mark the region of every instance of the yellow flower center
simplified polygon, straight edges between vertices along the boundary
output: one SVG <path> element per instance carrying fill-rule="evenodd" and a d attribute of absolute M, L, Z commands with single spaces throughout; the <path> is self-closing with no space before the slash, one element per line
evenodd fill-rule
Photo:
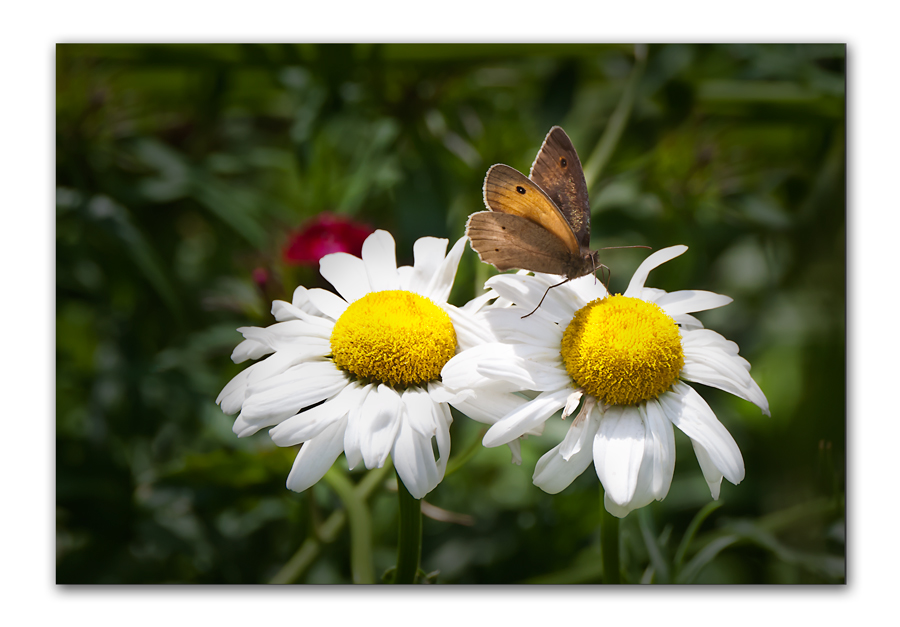
<path fill-rule="evenodd" d="M 455 353 L 457 342 L 455 330 L 447 313 L 427 298 L 407 291 L 393 290 L 370 293 L 350 304 L 335 324 L 331 337 L 332 359 L 337 366 L 363 380 L 369 380 L 396 386 L 419 385 L 438 378 L 443 367 Z"/>
<path fill-rule="evenodd" d="M 608 404 L 623 405 L 634 404 L 658 396 L 675 382 L 684 363 L 679 329 L 674 320 L 655 304 L 635 298 L 617 295 L 595 300 L 578 310 L 563 334 L 561 352 L 567 371 L 574 381 L 590 395 Z"/>

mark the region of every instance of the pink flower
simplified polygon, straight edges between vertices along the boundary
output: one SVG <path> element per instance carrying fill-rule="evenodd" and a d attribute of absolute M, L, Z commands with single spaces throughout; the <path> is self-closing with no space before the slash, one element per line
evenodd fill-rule
<path fill-rule="evenodd" d="M 317 266 L 321 257 L 330 253 L 343 252 L 360 257 L 363 241 L 374 231 L 369 227 L 345 218 L 327 213 L 322 213 L 305 223 L 303 227 L 290 236 L 283 251 L 283 258 L 286 263 L 293 265 L 306 265 Z"/>

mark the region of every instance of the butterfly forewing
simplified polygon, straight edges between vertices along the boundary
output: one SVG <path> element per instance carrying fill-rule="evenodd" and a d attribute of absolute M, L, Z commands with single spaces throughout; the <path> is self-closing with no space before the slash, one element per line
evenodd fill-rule
<path fill-rule="evenodd" d="M 580 250 L 579 243 L 567 220 L 554 203 L 542 189 L 532 181 L 511 167 L 501 164 L 491 166 L 486 176 L 484 186 L 484 200 L 487 207 L 492 211 L 521 217 L 552 233 L 569 255 L 578 255 Z"/>
<path fill-rule="evenodd" d="M 573 144 L 562 128 L 555 126 L 548 133 L 531 168 L 530 179 L 546 192 L 547 196 L 555 203 L 569 224 L 581 248 L 590 248 L 590 209 L 587 188 L 581 164 Z"/>
<path fill-rule="evenodd" d="M 541 226 L 523 217 L 513 214 L 487 211 L 471 214 L 466 226 L 466 234 L 481 261 L 494 265 L 499 270 L 520 269 L 566 276 L 571 270 L 572 264 L 579 264 L 579 258 L 571 253 L 557 238 L 549 237 L 546 230 Z"/>

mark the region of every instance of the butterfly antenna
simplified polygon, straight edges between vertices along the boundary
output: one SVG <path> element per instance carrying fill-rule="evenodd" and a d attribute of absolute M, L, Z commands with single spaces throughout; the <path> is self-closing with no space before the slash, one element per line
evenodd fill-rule
<path fill-rule="evenodd" d="M 644 245 L 628 245 L 626 246 L 604 247 L 598 250 L 626 249 L 631 248 L 637 248 L 652 249 L 652 247 Z"/>
<path fill-rule="evenodd" d="M 529 313 L 521 317 L 521 319 L 527 318 L 536 312 L 543 302 L 550 290 L 551 289 L 560 286 L 570 280 L 567 278 L 561 282 L 548 287 L 537 306 Z"/>

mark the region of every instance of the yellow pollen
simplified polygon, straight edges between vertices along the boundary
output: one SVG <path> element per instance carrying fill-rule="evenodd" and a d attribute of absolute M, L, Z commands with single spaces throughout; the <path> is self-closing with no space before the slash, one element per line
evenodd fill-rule
<path fill-rule="evenodd" d="M 427 298 L 407 291 L 393 290 L 370 293 L 350 304 L 336 322 L 331 337 L 332 358 L 337 366 L 363 380 L 384 383 L 394 386 L 420 385 L 438 378 L 443 367 L 455 353 L 457 342 L 455 330 L 447 313 Z"/>
<path fill-rule="evenodd" d="M 617 295 L 595 300 L 578 310 L 563 334 L 561 352 L 567 371 L 577 385 L 595 398 L 608 404 L 621 405 L 634 404 L 658 396 L 675 382 L 684 364 L 684 360 L 679 329 L 674 321 L 658 305 L 635 298 Z"/>

